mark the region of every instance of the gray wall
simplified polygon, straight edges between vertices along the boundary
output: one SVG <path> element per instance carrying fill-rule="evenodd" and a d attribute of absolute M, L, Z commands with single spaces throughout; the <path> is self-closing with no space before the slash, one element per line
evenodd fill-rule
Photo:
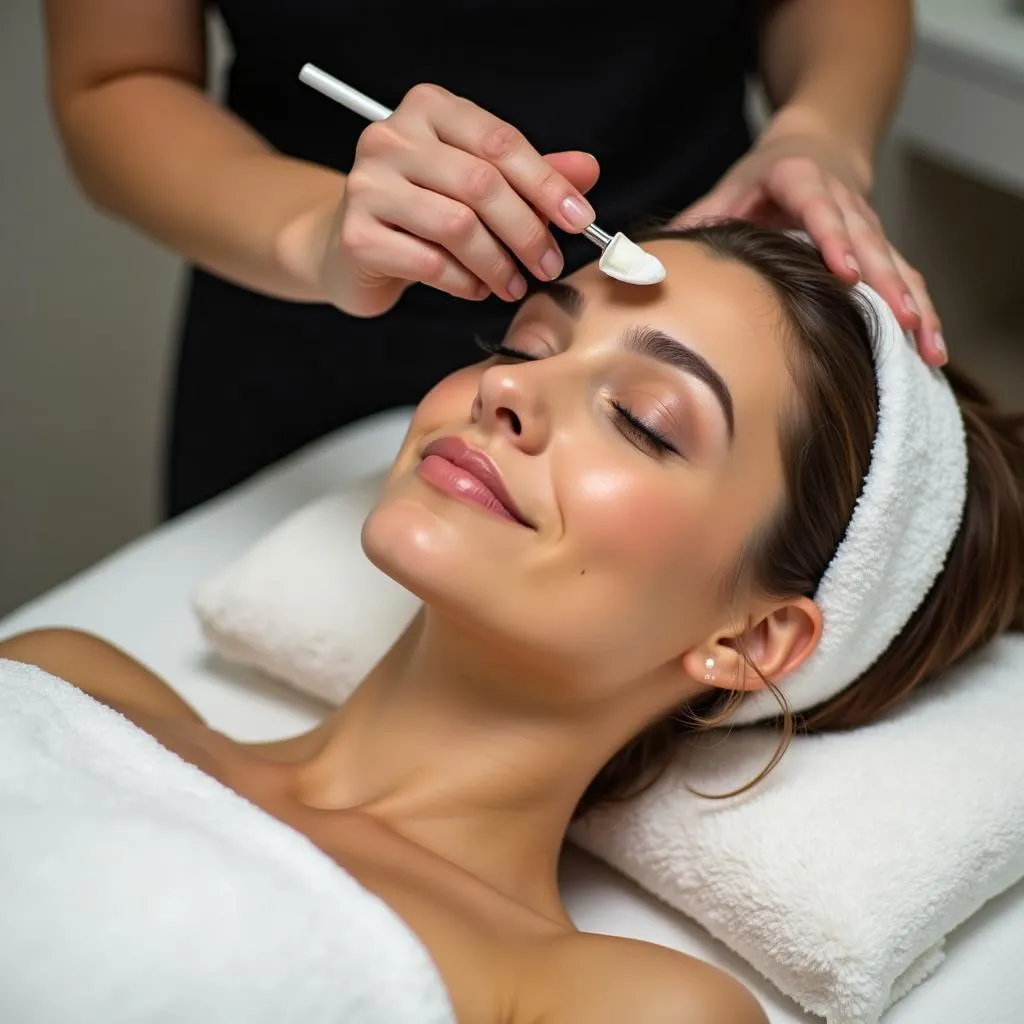
<path fill-rule="evenodd" d="M 130 230 L 103 217 L 86 206 L 64 168 L 46 104 L 41 13 L 39 0 L 4 0 L 0 5 L 0 123 L 5 131 L 0 158 L 0 580 L 0 614 L 149 528 L 156 515 L 155 471 L 169 359 L 169 328 L 179 280 L 178 262 Z"/>
<path fill-rule="evenodd" d="M 0 168 L 0 615 L 155 525 L 159 455 L 180 271 L 178 262 L 136 234 L 88 209 L 64 168 L 45 102 L 41 19 L 39 0 L 4 0 L 0 5 L 0 124 L 4 129 Z M 1024 204 L 891 148 L 883 155 L 877 201 L 894 237 L 928 275 L 947 322 L 946 336 L 955 354 L 977 367 L 1008 399 L 1024 390 L 1024 319 L 1020 239 L 1024 237 Z"/>

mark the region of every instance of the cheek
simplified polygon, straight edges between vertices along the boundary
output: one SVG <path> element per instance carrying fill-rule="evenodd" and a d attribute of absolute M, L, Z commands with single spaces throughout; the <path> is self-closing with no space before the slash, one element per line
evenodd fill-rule
<path fill-rule="evenodd" d="M 559 554 L 547 566 L 537 591 L 549 597 L 542 610 L 545 621 L 558 622 L 561 642 L 572 650 L 572 659 L 586 666 L 585 676 L 597 687 L 600 680 L 634 677 L 670 660 L 702 631 L 714 568 L 708 549 L 705 527 L 710 516 L 710 495 L 701 493 L 701 481 L 676 478 L 656 466 L 600 463 L 584 469 L 578 457 L 565 463 L 558 496 L 564 532 L 553 548 Z"/>
<path fill-rule="evenodd" d="M 476 364 L 450 374 L 433 387 L 420 402 L 413 417 L 413 425 L 425 433 L 451 423 L 463 423 L 469 418 L 478 390 L 483 368 L 482 364 Z"/>
<path fill-rule="evenodd" d="M 705 482 L 696 477 L 674 476 L 654 466 L 610 468 L 606 465 L 568 475 L 560 501 L 563 508 L 565 536 L 574 564 L 578 564 L 595 587 L 595 597 L 602 593 L 622 612 L 628 602 L 640 614 L 651 616 L 654 608 L 671 619 L 687 615 L 695 602 L 705 600 L 721 559 L 720 531 L 715 528 L 714 502 Z"/>
<path fill-rule="evenodd" d="M 415 460 L 423 438 L 447 427 L 459 428 L 469 422 L 474 402 L 477 397 L 482 366 L 478 364 L 460 370 L 447 376 L 430 390 L 419 403 L 412 418 L 401 448 L 393 464 L 390 476 L 394 478 L 407 471 Z"/>
<path fill-rule="evenodd" d="M 470 421 L 482 370 L 481 366 L 471 366 L 450 375 L 437 384 L 417 406 L 401 448 L 393 464 L 379 499 L 364 524 L 361 537 L 363 550 L 373 564 L 424 600 L 434 600 L 445 590 L 465 544 L 459 528 L 459 519 L 446 504 L 451 500 L 433 494 L 427 486 L 414 478 L 414 470 L 426 438 L 452 431 L 462 431 Z"/>
<path fill-rule="evenodd" d="M 578 546 L 578 553 L 582 560 L 594 559 L 599 562 L 624 562 L 637 567 L 656 564 L 680 548 L 680 539 L 686 532 L 687 510 L 679 495 L 653 474 L 604 467 L 596 468 L 574 476 L 562 497 L 566 536 Z"/>

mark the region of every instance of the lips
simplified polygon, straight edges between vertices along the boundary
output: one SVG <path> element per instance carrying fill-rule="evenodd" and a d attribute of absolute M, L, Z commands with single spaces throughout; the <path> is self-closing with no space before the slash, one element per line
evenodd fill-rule
<path fill-rule="evenodd" d="M 418 468 L 419 473 L 439 489 L 482 507 L 495 514 L 530 528 L 534 528 L 515 504 L 496 465 L 488 455 L 470 446 L 458 437 L 448 436 L 430 442 L 422 451 L 422 460 Z"/>

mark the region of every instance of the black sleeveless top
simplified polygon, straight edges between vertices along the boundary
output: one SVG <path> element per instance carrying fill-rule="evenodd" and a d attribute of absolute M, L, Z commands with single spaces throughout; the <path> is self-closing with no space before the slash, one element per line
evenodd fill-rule
<path fill-rule="evenodd" d="M 619 8 L 604 0 L 218 0 L 236 52 L 228 78 L 227 105 L 283 153 L 347 171 L 365 121 L 297 81 L 300 67 L 309 60 L 391 108 L 418 82 L 436 82 L 514 124 L 540 152 L 579 148 L 593 153 L 601 164 L 601 179 L 589 195 L 602 227 L 613 232 L 676 213 L 709 189 L 750 144 L 744 109 L 744 76 L 753 67 L 754 0 L 651 0 Z M 473 334 L 499 335 L 513 310 L 495 298 L 479 304 L 460 301 L 419 285 L 408 290 L 394 311 L 374 320 L 355 320 L 330 307 L 285 302 L 252 293 L 197 270 L 192 276 L 177 374 L 168 469 L 168 506 L 174 513 L 213 495 L 314 438 L 356 418 L 393 406 L 414 403 L 444 374 L 479 357 Z M 561 234 L 567 273 L 596 257 L 593 245 Z"/>

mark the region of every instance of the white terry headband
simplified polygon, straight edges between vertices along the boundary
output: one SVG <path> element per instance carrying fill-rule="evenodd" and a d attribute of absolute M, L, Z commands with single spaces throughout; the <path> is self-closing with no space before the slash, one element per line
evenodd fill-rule
<path fill-rule="evenodd" d="M 855 289 L 873 313 L 878 326 L 873 346 L 878 398 L 877 428 L 868 469 L 861 492 L 845 534 L 813 597 L 823 615 L 823 631 L 817 648 L 801 667 L 778 683 L 793 711 L 805 711 L 835 696 L 865 673 L 881 656 L 919 608 L 942 569 L 958 531 L 963 514 L 967 483 L 967 452 L 963 422 L 957 402 L 943 374 L 927 366 L 917 353 L 912 337 L 902 330 L 889 306 L 870 288 L 860 283 Z M 781 708 L 768 689 L 748 693 L 726 724 L 745 724 L 779 716 Z"/>

